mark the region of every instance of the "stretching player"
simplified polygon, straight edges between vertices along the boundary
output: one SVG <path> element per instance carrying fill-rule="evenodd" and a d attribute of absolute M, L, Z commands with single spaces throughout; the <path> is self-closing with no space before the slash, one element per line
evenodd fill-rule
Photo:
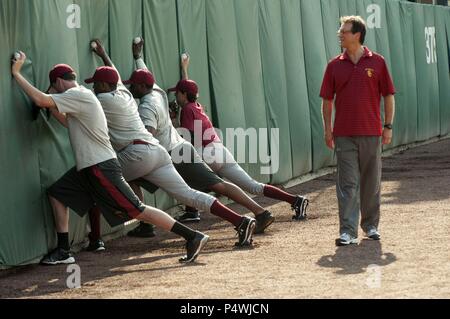
<path fill-rule="evenodd" d="M 92 207 L 97 206 L 102 212 L 109 223 L 113 226 L 134 218 L 155 224 L 163 229 L 176 233 L 186 239 L 187 255 L 179 261 L 190 262 L 194 261 L 209 237 L 183 225 L 161 210 L 144 205 L 135 194 L 123 178 L 121 168 L 109 139 L 106 119 L 99 101 L 92 92 L 76 82 L 76 75 L 74 71 L 69 65 L 63 64 L 56 65 L 49 73 L 50 83 L 58 94 L 45 94 L 30 84 L 20 73 L 22 67 L 26 59 L 26 55 L 20 51 L 20 57 L 12 60 L 12 73 L 18 84 L 37 106 L 50 109 L 53 114 L 69 131 L 69 135 L 76 161 L 76 166 L 70 170 L 48 189 L 49 199 L 53 209 L 58 241 L 57 248 L 44 257 L 41 263 L 51 265 L 76 262 L 70 251 L 69 240 L 69 206 L 82 217 Z"/>
<path fill-rule="evenodd" d="M 249 193 L 257 195 L 263 195 L 267 197 L 288 202 L 295 212 L 294 219 L 305 219 L 308 203 L 308 199 L 302 196 L 288 193 L 274 186 L 260 183 L 255 180 L 248 175 L 235 160 L 233 156 L 223 144 L 214 129 L 213 125 L 203 109 L 202 105 L 197 102 L 198 94 L 198 87 L 195 81 L 188 79 L 188 69 L 190 58 L 187 54 L 181 58 L 182 74 L 183 78 L 177 84 L 175 87 L 168 90 L 176 92 L 176 99 L 177 103 L 181 108 L 180 122 L 181 126 L 189 131 L 192 138 L 196 135 L 199 135 L 197 140 L 201 141 L 202 145 L 196 146 L 198 153 L 202 155 L 204 162 L 208 164 L 211 169 L 219 175 L 229 180 Z M 194 131 L 194 122 L 199 120 L 201 131 Z"/>
<path fill-rule="evenodd" d="M 106 66 L 97 68 L 93 77 L 84 82 L 89 83 L 94 83 L 94 91 L 103 108 L 107 121 L 111 143 L 117 153 L 118 159 L 122 169 L 124 178 L 128 181 L 143 179 L 156 185 L 181 202 L 204 210 L 233 223 L 238 228 L 239 240 L 235 245 L 240 246 L 250 245 L 252 230 L 255 224 L 251 217 L 241 216 L 222 204 L 213 196 L 191 189 L 178 173 L 173 165 L 170 157 L 167 152 L 144 126 L 139 114 L 137 105 L 131 93 L 122 83 L 120 76 L 99 40 L 95 40 L 96 46 L 94 52 L 100 56 Z M 142 195 L 139 191 L 138 195 L 143 200 Z M 152 83 L 152 78 L 145 78 Z"/>
<path fill-rule="evenodd" d="M 144 82 L 145 75 L 153 77 L 141 57 L 142 51 L 143 41 L 137 44 L 133 44 L 133 54 L 136 64 L 137 71 L 134 71 L 129 81 L 123 82 L 131 84 L 130 90 L 135 98 L 140 99 L 139 108 L 139 112 L 144 125 L 170 154 L 175 167 L 180 174 L 190 187 L 200 191 L 208 190 L 226 196 L 236 202 L 246 207 L 256 215 L 256 222 L 255 233 L 262 233 L 274 220 L 273 215 L 250 198 L 242 189 L 231 183 L 224 181 L 205 164 L 192 145 L 181 137 L 174 127 L 170 118 L 168 98 L 166 93 L 157 84 L 149 85 Z"/>

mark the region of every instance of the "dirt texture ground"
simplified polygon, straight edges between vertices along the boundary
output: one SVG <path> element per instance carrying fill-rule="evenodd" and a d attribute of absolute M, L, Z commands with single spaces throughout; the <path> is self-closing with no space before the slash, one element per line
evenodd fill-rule
<path fill-rule="evenodd" d="M 197 262 L 191 265 L 179 264 L 178 260 L 184 253 L 183 241 L 173 235 L 157 230 L 157 237 L 148 239 L 120 238 L 106 242 L 107 250 L 102 253 L 81 252 L 75 255 L 81 270 L 81 288 L 68 290 L 66 266 L 30 266 L 0 276 L 0 297 L 5 298 L 450 298 L 450 139 L 408 150 L 383 160 L 381 242 L 365 240 L 361 230 L 359 246 L 335 247 L 335 240 L 338 235 L 337 202 L 335 192 L 335 175 L 327 175 L 289 189 L 290 192 L 308 195 L 311 200 L 309 220 L 305 222 L 292 222 L 290 205 L 259 197 L 255 199 L 274 213 L 276 221 L 265 234 L 254 237 L 254 249 L 234 249 L 235 232 L 229 224 L 214 216 L 204 213 L 201 222 L 192 226 L 209 234 L 211 238 Z M 236 205 L 230 205 L 243 213 L 247 213 Z"/>

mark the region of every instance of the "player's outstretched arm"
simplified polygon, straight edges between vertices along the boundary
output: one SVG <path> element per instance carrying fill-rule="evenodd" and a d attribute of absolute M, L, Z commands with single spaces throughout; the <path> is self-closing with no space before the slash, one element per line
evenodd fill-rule
<path fill-rule="evenodd" d="M 26 59 L 25 52 L 19 51 L 17 56 L 12 59 L 12 63 L 11 70 L 13 76 L 18 84 L 23 90 L 32 100 L 36 105 L 42 108 L 53 108 L 57 106 L 50 95 L 44 93 L 33 86 L 28 81 L 20 72 L 24 63 Z"/>
<path fill-rule="evenodd" d="M 188 70 L 190 61 L 190 57 L 187 53 L 183 53 L 181 56 L 181 60 L 182 78 L 183 80 L 187 80 L 189 79 L 188 74 Z"/>
<path fill-rule="evenodd" d="M 96 53 L 102 60 L 105 66 L 109 66 L 114 68 L 117 72 L 119 76 L 119 83 L 123 83 L 121 79 L 120 74 L 110 58 L 105 49 L 102 43 L 99 39 L 94 39 L 92 40 L 91 41 L 91 47 L 94 53 Z"/>
<path fill-rule="evenodd" d="M 144 69 L 148 70 L 148 69 L 143 59 L 143 56 L 142 52 L 144 44 L 144 39 L 140 37 L 136 37 L 132 42 L 132 49 L 133 57 L 135 61 L 135 68 L 138 69 Z"/>

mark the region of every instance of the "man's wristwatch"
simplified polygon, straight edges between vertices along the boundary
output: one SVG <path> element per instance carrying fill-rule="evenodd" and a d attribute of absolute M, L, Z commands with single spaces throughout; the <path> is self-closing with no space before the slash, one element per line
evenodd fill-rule
<path fill-rule="evenodd" d="M 385 124 L 384 127 L 385 128 L 392 130 L 393 127 L 392 124 Z"/>

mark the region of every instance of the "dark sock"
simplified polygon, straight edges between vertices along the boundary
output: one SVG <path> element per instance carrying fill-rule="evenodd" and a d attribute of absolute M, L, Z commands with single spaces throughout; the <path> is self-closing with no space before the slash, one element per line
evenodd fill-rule
<path fill-rule="evenodd" d="M 181 236 L 187 240 L 190 240 L 194 238 L 196 234 L 196 232 L 190 228 L 176 221 L 171 230 L 171 232 L 172 232 L 180 236 Z"/>
<path fill-rule="evenodd" d="M 185 212 L 189 212 L 194 213 L 199 211 L 194 207 L 189 206 L 185 206 Z"/>
<path fill-rule="evenodd" d="M 288 193 L 278 188 L 271 185 L 265 185 L 264 188 L 264 196 L 284 201 L 289 203 L 292 205 L 295 201 L 297 197 L 294 195 Z"/>
<path fill-rule="evenodd" d="M 91 229 L 91 233 L 90 231 L 89 236 L 90 241 L 96 241 L 100 239 L 101 233 L 100 217 L 101 213 L 99 208 L 97 207 L 93 207 L 89 212 L 89 217 Z"/>
<path fill-rule="evenodd" d="M 141 229 L 145 230 L 146 231 L 150 231 L 154 230 L 154 225 L 146 223 L 147 222 L 140 222 L 140 225 Z"/>
<path fill-rule="evenodd" d="M 219 217 L 228 221 L 234 225 L 235 227 L 239 226 L 243 219 L 244 218 L 240 215 L 239 215 L 227 207 L 217 200 L 211 205 L 210 209 L 211 213 Z"/>
<path fill-rule="evenodd" d="M 61 248 L 65 250 L 70 250 L 69 241 L 69 234 L 67 233 L 57 233 L 58 244 L 58 248 Z"/>

